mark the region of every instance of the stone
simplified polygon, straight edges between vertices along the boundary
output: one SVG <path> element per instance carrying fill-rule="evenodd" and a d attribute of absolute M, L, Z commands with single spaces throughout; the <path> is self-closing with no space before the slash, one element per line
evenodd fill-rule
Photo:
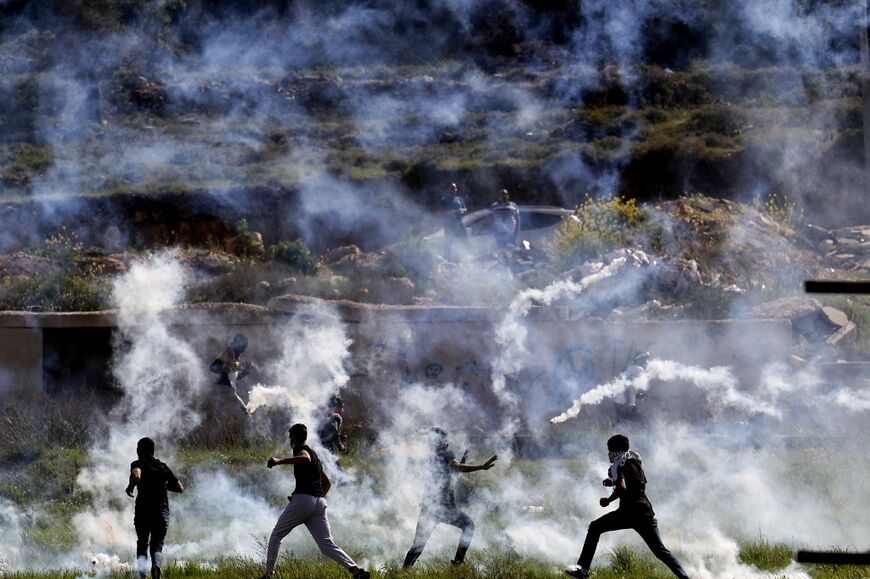
<path fill-rule="evenodd" d="M 829 306 L 822 307 L 822 311 L 827 320 L 835 327 L 840 328 L 846 326 L 849 322 L 848 316 L 842 311 L 836 308 Z"/>
<path fill-rule="evenodd" d="M 817 248 L 820 253 L 827 253 L 835 249 L 835 244 L 833 240 L 829 239 L 825 239 L 818 244 Z"/>
<path fill-rule="evenodd" d="M 849 322 L 825 340 L 826 343 L 833 346 L 843 345 L 854 340 L 857 334 L 857 325 L 850 321 Z"/>
<path fill-rule="evenodd" d="M 795 322 L 806 316 L 817 314 L 821 308 L 821 304 L 813 298 L 800 296 L 787 297 L 759 304 L 752 308 L 752 314 L 757 317 L 766 318 L 788 319 Z"/>
<path fill-rule="evenodd" d="M 349 255 L 359 256 L 362 253 L 359 247 L 355 245 L 348 245 L 335 248 L 323 255 L 322 259 L 326 264 L 334 263 Z"/>

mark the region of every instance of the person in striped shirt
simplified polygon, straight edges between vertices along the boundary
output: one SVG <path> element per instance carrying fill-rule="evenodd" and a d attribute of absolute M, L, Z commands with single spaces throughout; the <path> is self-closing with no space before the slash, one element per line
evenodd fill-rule
<path fill-rule="evenodd" d="M 509 191 L 506 189 L 499 190 L 499 200 L 491 205 L 489 209 L 493 215 L 493 234 L 498 248 L 507 248 L 516 244 L 521 225 L 519 209 L 516 204 L 510 201 Z"/>

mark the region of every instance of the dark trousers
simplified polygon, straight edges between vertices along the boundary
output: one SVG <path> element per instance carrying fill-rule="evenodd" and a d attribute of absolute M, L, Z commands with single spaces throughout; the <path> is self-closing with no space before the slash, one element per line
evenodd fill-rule
<path fill-rule="evenodd" d="M 134 513 L 134 526 L 137 537 L 137 545 L 136 549 L 137 559 L 146 558 L 150 552 L 152 566 L 151 567 L 152 579 L 160 579 L 161 571 L 160 566 L 162 562 L 162 551 L 168 527 L 169 512 L 165 511 Z"/>
<path fill-rule="evenodd" d="M 592 561 L 600 537 L 603 533 L 617 530 L 632 529 L 638 533 L 656 557 L 660 560 L 671 570 L 673 574 L 682 579 L 688 579 L 687 575 L 677 560 L 662 543 L 655 517 L 645 513 L 633 513 L 627 510 L 617 509 L 595 520 L 590 524 L 579 560 L 577 564 L 588 570 Z"/>
<path fill-rule="evenodd" d="M 462 532 L 456 554 L 453 560 L 456 564 L 462 562 L 473 538 L 475 527 L 470 517 L 454 505 L 424 506 L 419 516 L 413 543 L 404 560 L 403 568 L 409 568 L 417 561 L 436 526 L 440 523 L 447 524 L 462 529 Z"/>

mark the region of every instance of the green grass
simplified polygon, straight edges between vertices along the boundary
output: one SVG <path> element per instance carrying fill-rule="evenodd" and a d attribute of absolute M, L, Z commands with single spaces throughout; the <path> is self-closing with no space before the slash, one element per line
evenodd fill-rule
<path fill-rule="evenodd" d="M 457 568 L 447 563 L 422 563 L 409 570 L 401 570 L 399 562 L 390 563 L 385 568 L 373 571 L 373 577 L 388 579 L 551 579 L 565 576 L 558 565 L 525 559 L 514 554 L 494 550 L 486 552 L 470 552 L 468 564 Z M 648 553 L 635 551 L 626 547 L 619 547 L 592 567 L 592 579 L 666 579 L 672 576 L 668 570 Z M 248 579 L 259 576 L 263 569 L 261 561 L 243 558 L 230 558 L 206 563 L 169 561 L 164 570 L 165 577 L 197 579 L 203 578 Z M 303 559 L 285 555 L 279 560 L 275 579 L 345 579 L 349 576 L 346 571 L 335 563 L 322 560 Z M 776 574 L 789 565 L 793 551 L 784 545 L 772 545 L 762 541 L 744 546 L 741 550 L 741 560 L 746 564 L 755 566 L 759 570 Z M 851 566 L 806 565 L 806 571 L 815 579 L 867 579 L 866 568 Z M 74 579 L 82 576 L 82 571 L 59 570 L 32 572 L 10 572 L 2 576 L 12 579 Z M 118 579 L 130 577 L 130 571 L 115 571 L 98 575 L 105 578 Z M 97 576 L 95 572 L 84 571 L 84 576 Z M 775 577 L 788 578 L 784 573 Z"/>

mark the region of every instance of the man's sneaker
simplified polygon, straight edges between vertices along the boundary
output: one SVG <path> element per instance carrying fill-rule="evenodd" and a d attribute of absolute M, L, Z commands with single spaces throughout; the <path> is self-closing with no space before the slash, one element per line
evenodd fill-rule
<path fill-rule="evenodd" d="M 573 577 L 576 579 L 588 579 L 589 575 L 588 571 L 579 566 L 580 565 L 575 565 L 565 569 L 565 573 L 569 576 Z"/>
<path fill-rule="evenodd" d="M 462 565 L 465 562 L 463 561 L 458 561 L 454 559 L 452 560 L 451 561 L 451 565 L 455 567 Z"/>

